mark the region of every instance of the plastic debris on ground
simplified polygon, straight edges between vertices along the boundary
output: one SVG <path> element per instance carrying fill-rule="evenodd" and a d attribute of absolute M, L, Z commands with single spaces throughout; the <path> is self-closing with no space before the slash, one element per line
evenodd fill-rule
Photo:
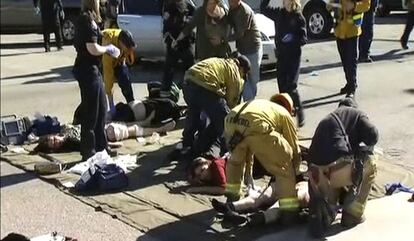
<path fill-rule="evenodd" d="M 319 72 L 315 71 L 312 71 L 310 74 L 310 76 L 319 76 Z"/>
<path fill-rule="evenodd" d="M 97 153 L 86 161 L 81 163 L 76 164 L 76 165 L 69 169 L 69 172 L 81 175 L 91 167 L 91 166 L 96 165 L 115 164 L 119 166 L 121 168 L 127 173 L 128 172 L 128 168 L 134 168 L 137 166 L 136 161 L 136 155 L 119 155 L 115 158 L 111 158 L 106 151 L 105 149 L 104 151 L 100 152 Z"/>

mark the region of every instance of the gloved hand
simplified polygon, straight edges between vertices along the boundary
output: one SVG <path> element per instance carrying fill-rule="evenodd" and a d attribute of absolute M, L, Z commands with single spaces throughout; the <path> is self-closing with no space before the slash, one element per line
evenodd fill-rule
<path fill-rule="evenodd" d="M 114 45 L 112 44 L 110 44 L 104 47 L 106 47 L 106 53 L 115 58 L 118 58 L 120 54 L 120 49 Z"/>
<path fill-rule="evenodd" d="M 40 8 L 38 7 L 34 7 L 34 11 L 35 15 L 39 15 L 40 13 Z"/>
<path fill-rule="evenodd" d="M 293 34 L 289 33 L 287 34 L 282 38 L 282 42 L 284 43 L 288 43 L 292 42 L 294 37 Z"/>

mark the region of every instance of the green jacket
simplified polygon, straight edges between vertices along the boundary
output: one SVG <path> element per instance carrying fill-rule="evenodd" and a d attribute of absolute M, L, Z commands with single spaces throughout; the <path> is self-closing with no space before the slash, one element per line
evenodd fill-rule
<path fill-rule="evenodd" d="M 211 24 L 212 18 L 206 14 L 206 3 L 209 1 L 204 1 L 203 6 L 197 8 L 195 12 L 193 17 L 184 29 L 183 32 L 186 36 L 190 35 L 194 28 L 197 28 L 196 37 L 196 60 L 203 60 L 212 57 L 220 57 L 222 58 L 229 57 L 231 50 L 229 45 L 228 40 L 231 30 L 227 14 L 228 14 L 228 10 L 223 0 L 220 0 L 220 5 L 225 9 L 226 15 L 222 19 L 217 21 L 217 24 Z M 215 46 L 210 42 L 209 37 L 214 35 L 220 37 L 222 41 L 219 45 Z"/>
<path fill-rule="evenodd" d="M 244 82 L 243 78 L 240 74 L 239 68 L 237 62 L 233 59 L 211 58 L 199 62 L 191 67 L 186 73 L 184 79 L 215 93 L 220 96 L 225 98 L 229 107 L 232 108 L 237 105 L 243 88 Z"/>

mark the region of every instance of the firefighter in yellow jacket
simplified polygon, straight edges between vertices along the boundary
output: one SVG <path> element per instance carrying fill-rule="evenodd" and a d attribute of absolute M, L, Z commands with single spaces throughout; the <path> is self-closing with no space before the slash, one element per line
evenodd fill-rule
<path fill-rule="evenodd" d="M 225 59 L 219 58 L 210 58 L 199 62 L 191 67 L 185 74 L 183 90 L 184 98 L 188 106 L 186 121 L 183 133 L 183 149 L 182 154 L 185 154 L 184 158 L 192 160 L 192 159 L 201 155 L 206 152 L 214 145 L 220 145 L 224 151 L 225 144 L 222 137 L 224 128 L 224 117 L 228 114 L 230 109 L 237 105 L 242 91 L 245 77 L 250 70 L 250 62 L 245 56 L 241 55 L 236 58 Z M 200 123 L 200 116 L 202 112 L 207 116 L 210 123 L 207 126 Z M 197 138 L 194 137 L 197 132 Z"/>
<path fill-rule="evenodd" d="M 330 0 L 336 2 L 336 4 L 332 2 L 328 4 L 328 8 L 333 8 L 335 15 L 335 34 L 337 42 L 337 46 L 345 74 L 346 84 L 340 91 L 341 94 L 345 94 L 348 96 L 353 96 L 357 87 L 357 77 L 358 39 L 362 32 L 361 28 L 363 17 L 363 13 L 369 10 L 371 0 Z"/>
<path fill-rule="evenodd" d="M 112 44 L 119 48 L 121 53 L 117 59 L 108 54 L 104 54 L 102 58 L 103 66 L 103 76 L 105 87 L 105 89 L 110 107 L 111 112 L 115 110 L 114 106 L 113 93 L 113 83 L 117 80 L 120 87 L 123 95 L 128 103 L 134 100 L 134 97 L 130 79 L 130 76 L 127 64 L 130 65 L 134 63 L 134 50 L 136 45 L 130 32 L 125 30 L 117 29 L 107 29 L 102 32 L 102 44 L 107 45 Z"/>
<path fill-rule="evenodd" d="M 227 197 L 231 200 L 237 199 L 240 195 L 242 182 L 244 176 L 251 175 L 253 163 L 253 155 L 257 158 L 265 169 L 275 177 L 275 191 L 277 196 L 280 197 L 279 202 L 282 223 L 288 224 L 297 217 L 299 209 L 299 203 L 295 189 L 296 177 L 301 159 L 296 127 L 292 117 L 293 113 L 293 102 L 288 94 L 284 93 L 273 96 L 270 101 L 266 100 L 254 100 L 250 102 L 243 103 L 232 109 L 225 119 L 225 129 L 224 134 L 231 153 L 231 156 L 226 165 L 226 175 L 227 179 L 226 190 Z M 272 220 L 273 217 L 266 217 Z"/>

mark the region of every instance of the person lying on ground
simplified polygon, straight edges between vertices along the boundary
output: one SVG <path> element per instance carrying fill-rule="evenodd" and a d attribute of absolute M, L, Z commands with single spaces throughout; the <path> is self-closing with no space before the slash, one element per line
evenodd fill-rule
<path fill-rule="evenodd" d="M 80 125 L 71 125 L 63 125 L 60 133 L 42 136 L 39 138 L 38 145 L 34 149 L 32 153 L 33 154 L 40 152 L 47 153 L 59 153 L 76 151 L 80 151 Z M 161 133 L 173 130 L 176 122 L 172 121 L 158 127 L 150 128 L 142 127 L 135 123 L 111 123 L 105 126 L 105 130 L 107 138 L 111 147 L 118 147 L 122 146 L 122 143 L 118 142 L 129 138 L 150 136 L 152 133 L 157 132 Z"/>
<path fill-rule="evenodd" d="M 209 194 L 214 195 L 223 195 L 225 191 L 226 180 L 225 169 L 227 159 L 227 155 L 223 157 L 214 159 L 207 159 L 203 157 L 199 157 L 193 160 L 189 170 L 188 179 L 189 183 L 193 186 L 186 190 L 189 193 Z"/>
<path fill-rule="evenodd" d="M 112 121 L 129 122 L 139 122 L 139 126 L 148 126 L 152 124 L 158 124 L 166 120 L 170 119 L 177 120 L 184 115 L 184 111 L 186 107 L 177 105 L 175 102 L 167 98 L 151 98 L 144 100 L 135 100 L 126 104 L 121 102 L 115 106 L 115 113 L 113 116 Z"/>
<path fill-rule="evenodd" d="M 224 219 L 238 225 L 247 221 L 249 225 L 265 224 L 277 221 L 279 209 L 277 203 L 279 199 L 276 190 L 275 181 L 272 179 L 268 186 L 263 189 L 259 192 L 250 192 L 248 196 L 237 201 L 231 202 L 221 202 L 216 199 L 212 199 L 212 207 L 218 212 L 224 214 Z M 295 187 L 299 202 L 300 208 L 304 208 L 308 207 L 309 203 L 308 183 L 305 181 L 299 181 Z M 240 215 L 242 213 L 254 213 L 247 217 Z M 266 210 L 263 212 L 258 212 L 261 210 Z"/>

